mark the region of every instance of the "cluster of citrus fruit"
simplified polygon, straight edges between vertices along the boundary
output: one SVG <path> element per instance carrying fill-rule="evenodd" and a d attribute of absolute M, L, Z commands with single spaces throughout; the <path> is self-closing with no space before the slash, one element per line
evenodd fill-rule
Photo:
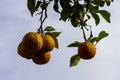
<path fill-rule="evenodd" d="M 18 54 L 23 57 L 27 59 L 32 59 L 33 62 L 37 64 L 44 64 L 48 63 L 51 57 L 51 53 L 50 52 L 54 49 L 55 45 L 55 41 L 54 40 L 51 36 L 47 34 L 43 35 L 41 35 L 36 32 L 29 32 L 25 34 L 21 42 L 19 43 L 18 48 Z"/>
<path fill-rule="evenodd" d="M 90 59 L 94 57 L 96 53 L 96 48 L 94 44 L 88 41 L 81 43 L 78 48 L 78 56 L 79 54 L 80 58 L 85 59 Z"/>

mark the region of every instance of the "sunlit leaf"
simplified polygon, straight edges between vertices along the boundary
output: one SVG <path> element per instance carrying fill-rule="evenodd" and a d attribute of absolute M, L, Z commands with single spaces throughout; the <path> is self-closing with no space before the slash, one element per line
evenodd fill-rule
<path fill-rule="evenodd" d="M 48 26 L 43 30 L 46 31 L 54 31 L 55 30 L 52 26 Z"/>
<path fill-rule="evenodd" d="M 99 12 L 104 19 L 109 23 L 110 23 L 110 16 L 111 16 L 109 12 L 105 10 L 100 10 Z"/>
<path fill-rule="evenodd" d="M 88 40 L 89 41 L 92 43 L 94 43 L 97 39 L 97 37 L 94 37 Z"/>
<path fill-rule="evenodd" d="M 97 43 L 102 39 L 108 36 L 108 33 L 104 32 L 106 31 L 101 31 L 98 36 L 96 40 Z"/>
<path fill-rule="evenodd" d="M 95 21 L 96 26 L 99 24 L 100 20 L 100 19 L 97 13 L 91 13 L 91 14 Z"/>
<path fill-rule="evenodd" d="M 92 6 L 91 4 L 90 9 L 91 14 L 92 13 L 96 13 L 95 12 L 99 11 L 99 7 L 97 6 Z"/>
<path fill-rule="evenodd" d="M 61 32 L 51 32 L 51 35 L 55 37 L 58 37 L 59 36 Z"/>
<path fill-rule="evenodd" d="M 80 60 L 80 58 L 78 54 L 76 54 L 72 56 L 70 60 L 70 67 L 76 66 L 78 64 Z"/>
<path fill-rule="evenodd" d="M 80 44 L 80 42 L 76 41 L 72 43 L 67 46 L 68 47 L 78 47 Z"/>

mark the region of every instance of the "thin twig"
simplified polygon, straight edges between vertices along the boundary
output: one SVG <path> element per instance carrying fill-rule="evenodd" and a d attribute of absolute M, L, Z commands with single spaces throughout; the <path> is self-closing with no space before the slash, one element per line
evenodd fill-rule
<path fill-rule="evenodd" d="M 43 34 L 44 32 L 43 28 L 43 24 L 47 17 L 48 17 L 47 14 L 47 8 L 43 9 L 42 10 L 40 13 L 41 14 L 40 19 L 40 26 L 38 30 L 38 34 L 39 33 Z M 45 3 L 45 0 L 42 1 Z M 44 16 L 44 17 L 43 18 L 43 16 Z"/>
<path fill-rule="evenodd" d="M 86 35 L 84 29 L 82 25 L 81 28 L 83 32 L 83 36 L 85 41 L 87 41 Z"/>

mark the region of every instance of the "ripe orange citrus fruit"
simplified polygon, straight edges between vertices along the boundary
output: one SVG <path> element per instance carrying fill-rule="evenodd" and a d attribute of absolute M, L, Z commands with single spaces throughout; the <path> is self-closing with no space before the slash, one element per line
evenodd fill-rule
<path fill-rule="evenodd" d="M 28 34 L 27 32 L 23 38 L 22 42 L 24 46 L 25 49 L 30 51 L 31 52 L 36 52 L 42 48 L 43 44 L 43 40 L 41 36 L 36 32 L 28 32 Z"/>
<path fill-rule="evenodd" d="M 31 59 L 34 54 L 35 53 L 30 52 L 30 51 L 25 49 L 22 42 L 20 42 L 17 49 L 19 55 L 27 59 Z"/>
<path fill-rule="evenodd" d="M 55 45 L 54 39 L 49 35 L 44 35 L 46 36 L 42 36 L 43 40 L 43 47 L 42 48 L 43 52 L 53 51 L 52 50 L 54 49 Z"/>
<path fill-rule="evenodd" d="M 80 57 L 80 58 L 85 59 L 90 59 L 94 57 L 96 53 L 96 48 L 94 44 L 90 42 L 86 41 L 86 42 L 81 43 L 78 48 L 78 53 Z"/>
<path fill-rule="evenodd" d="M 48 63 L 51 57 L 51 56 L 50 52 L 46 52 L 38 51 L 32 58 L 33 62 L 37 64 L 41 64 L 39 65 L 44 64 Z"/>

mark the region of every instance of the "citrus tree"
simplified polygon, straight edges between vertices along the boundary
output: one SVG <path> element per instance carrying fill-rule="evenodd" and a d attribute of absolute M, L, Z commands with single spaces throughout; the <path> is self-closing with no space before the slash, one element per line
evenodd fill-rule
<path fill-rule="evenodd" d="M 57 37 L 59 37 L 59 36 L 61 32 L 57 32 L 55 28 L 52 26 L 43 26 L 44 23 L 48 16 L 51 16 L 47 14 L 49 10 L 48 9 L 48 5 L 52 5 L 53 6 L 52 10 L 59 14 L 60 16 L 59 20 L 62 21 L 67 22 L 67 21 L 71 23 L 71 25 L 75 28 L 79 27 L 81 30 L 83 34 L 83 37 L 84 41 L 73 41 L 73 43 L 68 44 L 67 47 L 74 47 L 78 48 L 77 54 L 73 55 L 70 60 L 70 67 L 75 66 L 77 65 L 80 59 L 83 59 L 88 60 L 94 57 L 96 53 L 96 46 L 100 40 L 108 36 L 108 32 L 104 31 L 99 32 L 98 36 L 95 36 L 93 35 L 92 26 L 88 24 L 88 21 L 92 19 L 95 21 L 95 26 L 99 25 L 100 21 L 100 17 L 104 18 L 106 22 L 110 23 L 110 14 L 107 10 L 103 10 L 102 8 L 108 6 L 110 6 L 112 1 L 114 0 L 27 0 L 27 7 L 32 17 L 36 14 L 39 16 L 40 25 L 36 32 L 32 32 L 26 33 L 18 47 L 18 53 L 23 57 L 28 59 L 32 59 L 36 64 L 45 64 L 49 61 L 50 57 L 50 51 L 52 51 L 54 47 L 57 48 L 59 47 Z M 86 33 L 89 33 L 89 36 L 86 36 Z"/>

